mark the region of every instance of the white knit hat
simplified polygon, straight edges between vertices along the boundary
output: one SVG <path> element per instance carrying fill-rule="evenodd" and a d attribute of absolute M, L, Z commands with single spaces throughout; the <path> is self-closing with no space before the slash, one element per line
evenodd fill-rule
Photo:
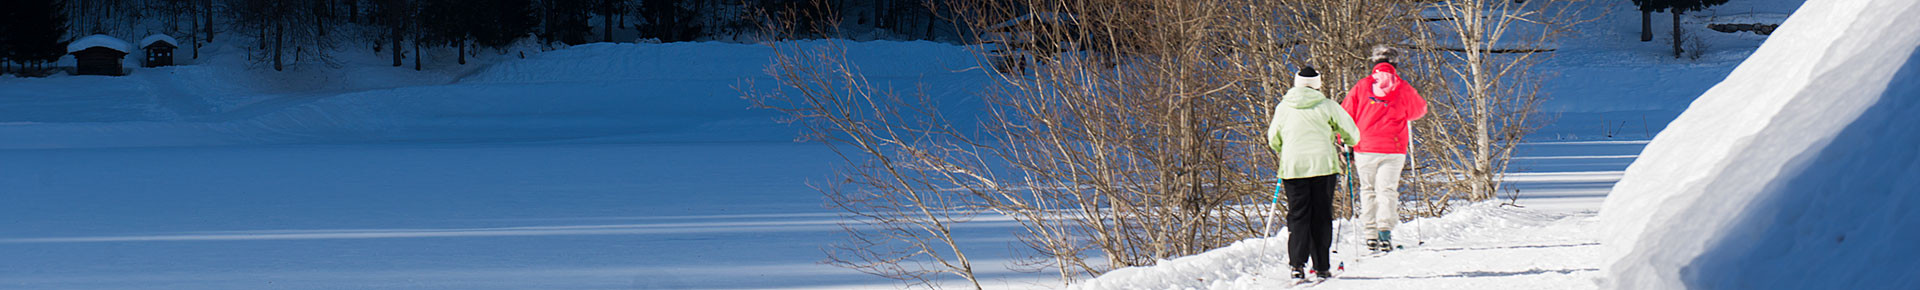
<path fill-rule="evenodd" d="M 1322 82 L 1318 73 L 1310 66 L 1304 66 L 1299 72 L 1294 80 L 1294 87 L 1306 87 L 1318 90 L 1322 88 Z"/>

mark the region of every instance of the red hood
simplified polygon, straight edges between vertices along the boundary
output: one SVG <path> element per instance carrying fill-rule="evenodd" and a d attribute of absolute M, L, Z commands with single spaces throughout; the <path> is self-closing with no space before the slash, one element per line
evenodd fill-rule
<path fill-rule="evenodd" d="M 1362 79 L 1352 88 L 1342 107 L 1352 116 L 1360 130 L 1360 142 L 1355 148 L 1356 152 L 1371 153 L 1402 154 L 1406 153 L 1409 139 L 1408 121 L 1418 119 L 1425 115 L 1427 104 L 1415 89 L 1397 74 L 1396 68 L 1391 63 L 1377 63 L 1367 77 Z M 1372 92 L 1373 73 L 1387 73 L 1397 84 L 1383 96 L 1376 97 Z"/>
<path fill-rule="evenodd" d="M 1399 99 L 1401 94 L 1392 92 L 1411 88 L 1397 73 L 1397 70 L 1393 64 L 1385 62 L 1375 64 L 1373 71 L 1369 73 L 1369 77 L 1363 79 L 1363 82 L 1368 90 L 1364 96 L 1390 102 Z M 1371 88 L 1376 81 L 1370 76 L 1375 73 L 1386 73 L 1392 76 L 1394 83 L 1393 87 L 1387 89 L 1388 93 L 1384 96 L 1375 96 L 1371 94 Z"/>
<path fill-rule="evenodd" d="M 1390 74 L 1394 74 L 1397 78 L 1397 70 L 1391 63 L 1385 62 L 1381 62 L 1376 64 L 1373 68 L 1374 71 L 1381 72 L 1385 72 Z"/>

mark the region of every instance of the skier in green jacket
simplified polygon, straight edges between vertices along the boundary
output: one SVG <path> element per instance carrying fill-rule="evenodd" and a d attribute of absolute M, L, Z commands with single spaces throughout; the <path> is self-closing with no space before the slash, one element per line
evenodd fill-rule
<path fill-rule="evenodd" d="M 1294 279 L 1305 279 L 1304 267 L 1311 257 L 1316 275 L 1323 279 L 1329 275 L 1329 252 L 1332 240 L 1332 217 L 1331 198 L 1345 166 L 1336 141 L 1350 147 L 1358 143 L 1357 128 L 1350 116 L 1339 104 L 1327 99 L 1320 89 L 1322 84 L 1317 73 L 1310 66 L 1301 69 L 1294 81 L 1294 85 L 1282 98 L 1282 102 L 1275 109 L 1267 133 L 1269 145 L 1279 156 L 1279 177 L 1287 197 L 1288 256 Z"/>

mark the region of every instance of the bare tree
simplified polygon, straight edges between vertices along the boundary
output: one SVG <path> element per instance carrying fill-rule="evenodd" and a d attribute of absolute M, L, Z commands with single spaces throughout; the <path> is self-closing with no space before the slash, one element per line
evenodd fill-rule
<path fill-rule="evenodd" d="M 1272 28 L 1257 31 L 1274 31 L 1275 36 L 1261 43 L 1272 48 L 1262 49 L 1282 51 L 1280 62 L 1268 63 L 1313 64 L 1328 84 L 1323 91 L 1336 101 L 1344 101 L 1350 85 L 1369 75 L 1373 65 L 1369 59 L 1369 50 L 1376 45 L 1386 43 L 1415 42 L 1430 36 L 1418 27 L 1428 20 L 1420 11 L 1427 6 L 1420 2 L 1410 1 L 1272 0 L 1276 20 Z M 1350 216 L 1354 213 L 1352 196 L 1341 194 L 1333 198 L 1335 214 L 1339 216 Z M 1420 70 L 1403 70 L 1402 74 L 1412 83 L 1423 89 L 1430 88 L 1431 77 L 1424 77 Z M 1283 93 L 1289 83 L 1282 80 L 1274 80 L 1262 85 L 1275 87 Z M 1285 67 L 1271 66 L 1269 69 L 1285 70 Z M 1276 104 L 1279 100 L 1277 95 L 1269 99 Z M 1267 109 L 1274 104 L 1266 104 Z"/>
<path fill-rule="evenodd" d="M 924 282 L 927 273 L 954 273 L 972 280 L 972 268 L 953 238 L 952 227 L 985 213 L 1012 218 L 1024 227 L 1017 235 L 1029 251 L 1027 267 L 1056 271 L 1064 283 L 1121 267 L 1150 265 L 1164 259 L 1195 254 L 1261 235 L 1262 205 L 1272 202 L 1274 157 L 1263 139 L 1266 118 L 1290 84 L 1294 69 L 1313 64 L 1333 83 L 1350 83 L 1367 74 L 1367 48 L 1385 42 L 1422 52 L 1407 68 L 1409 80 L 1438 98 L 1436 114 L 1417 125 L 1423 142 L 1417 180 L 1436 180 L 1423 198 L 1444 202 L 1481 195 L 1450 196 L 1482 189 L 1492 192 L 1514 142 L 1525 132 L 1536 100 L 1536 79 L 1523 72 L 1541 50 L 1503 51 L 1505 27 L 1487 30 L 1467 26 L 1506 23 L 1544 16 L 1522 13 L 1527 7 L 1494 6 L 1486 0 L 1478 11 L 1507 11 L 1498 16 L 1485 14 L 1451 15 L 1450 19 L 1483 19 L 1456 24 L 1423 11 L 1465 4 L 1410 1 L 1266 0 L 1185 1 L 1179 0 L 976 0 L 949 2 L 961 30 L 981 32 L 973 52 L 991 83 L 980 93 L 985 114 L 979 132 L 964 131 L 940 113 L 942 104 L 921 94 L 902 95 L 870 86 L 834 43 L 816 51 L 776 41 L 775 77 L 789 93 L 749 93 L 761 107 L 784 111 L 817 139 L 836 147 L 850 165 L 834 185 L 822 187 L 834 205 L 859 219 L 850 247 L 836 248 L 834 263 L 889 277 Z M 1437 25 L 1457 25 L 1476 41 L 1436 41 Z M 1330 86 L 1330 95 L 1344 95 L 1344 86 Z"/>
<path fill-rule="evenodd" d="M 983 191 L 999 188 L 984 168 L 984 159 L 971 153 L 978 147 L 934 110 L 919 110 L 934 107 L 924 93 L 907 94 L 874 86 L 846 56 L 838 41 L 809 45 L 775 41 L 766 43 L 777 52 L 769 71 L 780 84 L 773 90 L 743 90 L 756 106 L 786 112 L 792 122 L 805 130 L 804 136 L 828 146 L 848 164 L 834 181 L 815 187 L 827 196 L 829 205 L 846 211 L 847 223 L 842 225 L 850 239 L 828 248 L 828 263 L 906 282 L 911 286 L 933 286 L 940 274 L 950 274 L 966 280 L 973 289 L 980 289 L 972 264 L 953 232 L 956 225 L 970 220 L 987 209 L 978 198 Z M 833 25 L 804 25 L 799 19 L 829 21 L 838 17 L 795 16 L 800 13 L 828 13 L 832 11 L 792 9 L 779 12 L 767 30 L 790 35 L 801 29 L 829 28 Z"/>
<path fill-rule="evenodd" d="M 335 46 L 325 28 L 317 23 L 327 20 L 324 12 L 316 10 L 323 5 L 317 5 L 315 0 L 229 0 L 227 6 L 231 17 L 243 33 L 251 33 L 256 42 L 247 58 L 254 63 L 270 63 L 275 71 L 284 70 L 290 58 L 296 64 L 309 61 L 331 66 L 337 64 L 328 54 Z"/>
<path fill-rule="evenodd" d="M 1538 87 L 1545 76 L 1531 69 L 1546 57 L 1557 35 L 1573 23 L 1581 21 L 1573 12 L 1580 1 L 1451 0 L 1432 4 L 1429 11 L 1440 19 L 1423 27 L 1433 36 L 1402 44 L 1419 48 L 1426 61 L 1417 67 L 1433 89 L 1423 90 L 1429 98 L 1430 116 L 1415 123 L 1416 138 L 1414 178 L 1423 206 L 1420 211 L 1425 214 L 1443 214 L 1451 202 L 1460 199 L 1475 201 L 1493 199 L 1499 190 L 1511 155 L 1523 136 L 1539 126 L 1538 104 L 1545 97 Z"/>

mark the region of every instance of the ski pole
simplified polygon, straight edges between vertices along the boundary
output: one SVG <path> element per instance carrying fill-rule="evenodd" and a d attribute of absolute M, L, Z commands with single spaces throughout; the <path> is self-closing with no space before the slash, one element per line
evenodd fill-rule
<path fill-rule="evenodd" d="M 1414 158 L 1415 146 L 1413 120 L 1407 120 L 1408 138 L 1408 151 L 1409 166 L 1415 171 L 1414 180 L 1416 182 L 1420 182 L 1419 178 L 1417 162 L 1417 158 Z M 1416 230 L 1416 245 L 1424 245 L 1424 234 L 1422 224 L 1417 224 L 1413 226 Z"/>
<path fill-rule="evenodd" d="M 1284 185 L 1280 179 L 1276 178 L 1276 180 L 1274 192 L 1270 201 L 1270 206 L 1266 211 L 1265 226 L 1263 232 L 1270 238 L 1277 235 L 1276 230 L 1274 227 L 1274 216 L 1280 206 L 1279 201 L 1283 186 Z"/>

